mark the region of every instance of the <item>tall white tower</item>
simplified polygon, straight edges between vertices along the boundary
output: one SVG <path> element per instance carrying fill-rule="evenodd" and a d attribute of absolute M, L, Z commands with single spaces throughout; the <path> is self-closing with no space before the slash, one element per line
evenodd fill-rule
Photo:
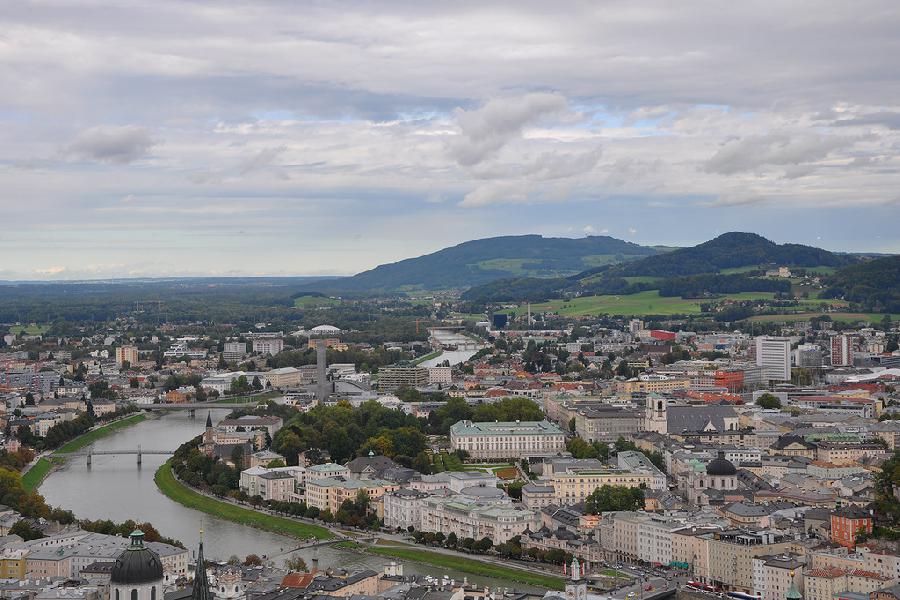
<path fill-rule="evenodd" d="M 667 401 L 663 397 L 653 394 L 648 394 L 646 397 L 644 427 L 645 431 L 651 431 L 666 435 L 668 431 L 667 418 Z"/>
<path fill-rule="evenodd" d="M 581 578 L 579 559 L 573 557 L 571 565 L 571 578 L 566 582 L 565 591 L 566 600 L 587 600 L 587 586 L 586 581 Z"/>

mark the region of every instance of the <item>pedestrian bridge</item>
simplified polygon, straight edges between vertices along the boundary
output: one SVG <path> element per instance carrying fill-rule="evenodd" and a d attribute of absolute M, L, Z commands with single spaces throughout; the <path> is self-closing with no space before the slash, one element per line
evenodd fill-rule
<path fill-rule="evenodd" d="M 139 446 L 135 449 L 118 449 L 96 450 L 89 449 L 84 451 L 68 453 L 56 456 L 71 457 L 85 457 L 88 466 L 92 466 L 92 457 L 96 455 L 136 455 L 136 465 L 142 465 L 142 455 L 173 455 L 175 450 L 151 450 L 143 449 Z"/>

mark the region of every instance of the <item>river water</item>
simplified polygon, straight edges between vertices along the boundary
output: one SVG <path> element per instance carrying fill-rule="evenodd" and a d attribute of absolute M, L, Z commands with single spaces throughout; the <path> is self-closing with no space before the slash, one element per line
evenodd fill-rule
<path fill-rule="evenodd" d="M 227 521 L 185 507 L 169 499 L 157 490 L 153 477 L 156 470 L 168 457 L 161 455 L 144 455 L 141 467 L 136 466 L 136 455 L 93 455 L 92 467 L 87 467 L 85 458 L 72 458 L 46 478 L 39 490 L 49 504 L 73 510 L 79 518 L 149 521 L 165 536 L 180 539 L 191 551 L 197 547 L 201 523 L 204 530 L 204 549 L 208 558 L 224 560 L 233 555 L 243 557 L 249 554 L 265 555 L 279 563 L 287 556 L 300 555 L 311 566 L 314 558 L 318 558 L 319 568 L 341 567 L 352 571 L 367 568 L 381 571 L 390 559 L 326 546 L 295 551 L 296 540 Z M 192 418 L 183 410 L 147 420 L 98 440 L 92 447 L 97 450 L 135 449 L 140 445 L 143 450 L 172 450 L 203 431 L 205 423 L 205 413 Z M 406 574 L 446 575 L 460 582 L 465 574 L 417 563 L 403 563 Z M 534 591 L 534 588 L 503 580 L 472 575 L 469 581 L 492 587 L 507 587 Z M 228 412 L 224 410 L 212 410 L 213 422 L 223 418 Z"/>

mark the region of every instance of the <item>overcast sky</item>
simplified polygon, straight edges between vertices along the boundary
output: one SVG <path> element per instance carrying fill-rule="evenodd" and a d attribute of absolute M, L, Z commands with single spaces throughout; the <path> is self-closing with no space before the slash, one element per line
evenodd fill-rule
<path fill-rule="evenodd" d="M 0 280 L 192 274 L 346 274 L 482 236 L 531 233 L 571 237 L 603 234 L 647 244 L 693 244 L 731 230 L 755 231 L 780 242 L 795 241 L 837 250 L 900 252 L 900 2 L 837 2 L 421 2 L 122 1 L 0 2 Z"/>

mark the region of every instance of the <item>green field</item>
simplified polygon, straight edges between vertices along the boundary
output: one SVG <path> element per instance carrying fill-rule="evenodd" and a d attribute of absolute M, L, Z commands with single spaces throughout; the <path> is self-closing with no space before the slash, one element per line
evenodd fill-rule
<path fill-rule="evenodd" d="M 369 548 L 368 552 L 382 556 L 397 558 L 423 563 L 476 575 L 520 582 L 526 584 L 554 590 L 561 590 L 565 587 L 563 578 L 538 573 L 532 570 L 528 570 L 511 568 L 458 556 L 441 554 L 411 547 L 379 546 Z"/>
<path fill-rule="evenodd" d="M 40 325 L 32 323 L 28 325 L 14 325 L 9 328 L 9 333 L 16 335 L 23 333 L 29 335 L 42 335 L 49 330 L 49 325 Z"/>
<path fill-rule="evenodd" d="M 53 465 L 49 459 L 41 457 L 22 477 L 21 480 L 23 488 L 30 492 L 35 491 L 40 484 L 50 471 Z"/>
<path fill-rule="evenodd" d="M 837 271 L 837 267 L 825 266 L 818 266 L 816 267 L 810 267 L 804 268 L 807 274 L 826 275 L 831 275 Z"/>
<path fill-rule="evenodd" d="M 651 276 L 631 276 L 627 277 L 622 277 L 629 283 L 655 283 L 665 278 L 661 277 Z"/>
<path fill-rule="evenodd" d="M 700 304 L 708 302 L 707 300 L 685 299 L 678 297 L 660 297 L 657 289 L 629 295 L 611 295 L 585 296 L 566 300 L 555 300 L 531 305 L 532 311 L 552 311 L 568 317 L 591 316 L 605 314 L 620 316 L 700 314 Z M 775 295 L 770 292 L 745 292 L 747 293 L 727 294 L 715 300 L 729 299 L 739 301 L 765 299 L 772 299 Z M 518 310 L 523 311 L 524 307 L 520 306 Z"/>
<path fill-rule="evenodd" d="M 301 539 L 311 538 L 322 539 L 329 539 L 335 536 L 326 528 L 237 506 L 228 502 L 213 499 L 194 491 L 177 480 L 172 471 L 170 462 L 166 461 L 156 472 L 154 478 L 158 489 L 167 497 L 187 507 L 237 523 L 260 529 Z"/>
<path fill-rule="evenodd" d="M 341 300 L 334 298 L 315 296 L 309 295 L 311 296 L 301 296 L 294 299 L 294 307 L 299 308 L 311 309 L 320 308 L 326 308 L 336 306 L 341 304 Z"/>
<path fill-rule="evenodd" d="M 733 274 L 740 274 L 759 270 L 764 268 L 757 265 L 746 265 L 748 266 L 729 268 L 720 270 L 719 273 L 724 275 Z"/>
<path fill-rule="evenodd" d="M 54 454 L 63 454 L 77 451 L 89 445 L 99 439 L 107 436 L 114 432 L 138 423 L 144 421 L 148 416 L 144 413 L 138 413 L 86 432 L 86 433 L 71 440 L 55 451 Z"/>
<path fill-rule="evenodd" d="M 443 350 L 437 350 L 435 351 L 411 361 L 411 364 L 416 365 L 426 361 L 430 360 L 439 356 L 443 353 Z"/>

